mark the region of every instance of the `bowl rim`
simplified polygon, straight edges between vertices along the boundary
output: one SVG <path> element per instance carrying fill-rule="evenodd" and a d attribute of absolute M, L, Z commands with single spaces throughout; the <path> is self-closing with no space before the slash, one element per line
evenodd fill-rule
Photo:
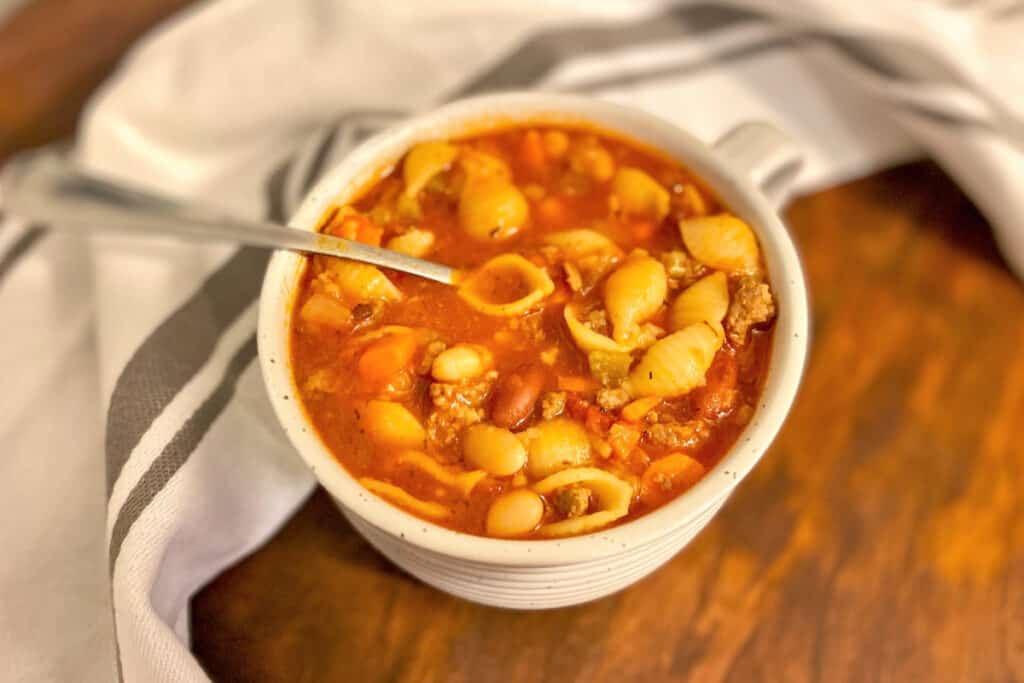
<path fill-rule="evenodd" d="M 778 433 L 792 405 L 806 364 L 809 323 L 808 301 L 803 271 L 795 245 L 773 206 L 746 176 L 717 156 L 715 150 L 678 127 L 648 112 L 590 97 L 532 92 L 509 92 L 461 99 L 398 123 L 356 146 L 312 187 L 288 223 L 293 228 L 314 230 L 324 210 L 332 203 L 346 201 L 388 170 L 412 144 L 429 139 L 458 137 L 532 122 L 587 126 L 647 145 L 680 162 L 723 199 L 729 209 L 748 222 L 757 234 L 779 307 L 767 378 L 755 414 L 729 451 L 693 487 L 662 507 L 623 524 L 581 536 L 540 540 L 495 539 L 454 531 L 416 517 L 366 490 L 327 449 L 310 423 L 294 388 L 288 346 L 291 305 L 303 256 L 293 252 L 275 251 L 267 266 L 260 297 L 257 335 L 261 370 L 273 409 L 290 441 L 320 483 L 348 511 L 377 528 L 422 549 L 484 566 L 528 567 L 564 565 L 597 560 L 644 546 L 684 526 L 731 492 L 760 459 Z"/>

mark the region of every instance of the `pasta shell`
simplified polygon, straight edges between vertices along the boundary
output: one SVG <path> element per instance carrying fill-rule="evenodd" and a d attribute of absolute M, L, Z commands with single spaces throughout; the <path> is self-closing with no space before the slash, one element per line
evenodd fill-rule
<path fill-rule="evenodd" d="M 428 455 L 419 451 L 405 451 L 398 456 L 398 463 L 411 465 L 431 476 L 440 483 L 460 492 L 464 497 L 468 497 L 474 487 L 488 475 L 482 470 L 454 472 L 446 468 Z"/>
<path fill-rule="evenodd" d="M 618 197 L 621 207 L 626 213 L 651 218 L 658 222 L 664 219 L 670 209 L 670 193 L 653 178 L 645 172 L 639 169 L 630 167 L 623 167 L 616 172 L 612 182 L 612 192 Z"/>
<path fill-rule="evenodd" d="M 565 305 L 563 313 L 567 326 L 574 341 L 581 350 L 588 353 L 595 351 L 615 352 L 628 353 L 633 347 L 628 344 L 620 344 L 611 338 L 595 331 L 583 324 L 579 317 L 578 306 L 574 301 Z"/>
<path fill-rule="evenodd" d="M 545 236 L 544 243 L 557 248 L 565 259 L 576 259 L 585 255 L 597 252 L 613 252 L 621 254 L 621 249 L 607 237 L 593 230 L 587 229 L 576 229 L 558 232 Z"/>
<path fill-rule="evenodd" d="M 510 181 L 512 176 L 511 171 L 507 163 L 500 157 L 473 148 L 465 145 L 460 151 L 458 162 L 468 178 L 472 181 L 488 178 Z"/>
<path fill-rule="evenodd" d="M 419 144 L 412 148 L 406 156 L 403 166 L 403 177 L 405 184 L 404 194 L 408 197 L 415 197 L 431 178 L 449 168 L 458 155 L 458 148 L 448 143 L 441 141 L 432 141 Z"/>
<path fill-rule="evenodd" d="M 612 324 L 614 340 L 620 344 L 635 339 L 639 329 L 639 325 L 651 317 L 660 307 L 664 301 L 667 293 L 667 278 L 664 267 L 661 262 L 648 256 L 633 256 L 628 259 L 609 276 L 605 284 L 604 298 L 605 306 Z"/>
<path fill-rule="evenodd" d="M 458 294 L 471 307 L 485 314 L 503 317 L 519 315 L 531 309 L 554 291 L 554 285 L 546 271 L 538 267 L 518 254 L 502 254 L 488 261 L 464 278 L 459 287 Z"/>
<path fill-rule="evenodd" d="M 538 532 L 540 536 L 554 537 L 576 535 L 597 530 L 628 514 L 634 494 L 633 485 L 602 469 L 585 467 L 564 470 L 547 477 L 534 485 L 534 490 L 542 495 L 549 495 L 561 488 L 572 485 L 581 485 L 590 490 L 600 509 L 595 512 L 578 517 L 559 521 L 542 526 Z"/>
<path fill-rule="evenodd" d="M 722 337 L 706 323 L 700 322 L 691 325 L 660 340 L 650 347 L 624 383 L 624 387 L 633 397 L 658 396 L 666 398 L 680 396 L 705 383 L 705 375 L 722 343 Z"/>
<path fill-rule="evenodd" d="M 543 422 L 532 429 L 526 438 L 528 454 L 527 471 L 533 477 L 545 477 L 562 469 L 586 464 L 590 460 L 591 446 L 586 430 L 579 422 L 568 418 L 557 418 Z"/>
<path fill-rule="evenodd" d="M 380 270 L 371 265 L 340 259 L 330 259 L 328 271 L 332 280 L 338 287 L 341 298 L 354 302 L 363 302 L 371 300 L 381 300 L 389 302 L 396 302 L 402 300 L 402 293 Z"/>
<path fill-rule="evenodd" d="M 529 206 L 523 194 L 517 187 L 506 180 L 489 178 L 467 182 L 459 200 L 458 213 L 460 225 L 467 234 L 478 240 L 506 240 L 516 235 L 525 225 L 529 217 Z"/>
<path fill-rule="evenodd" d="M 680 220 L 679 226 L 683 242 L 693 257 L 712 268 L 729 271 L 753 272 L 759 269 L 759 250 L 756 238 L 749 225 L 737 217 L 730 214 L 717 214 L 717 215 Z"/>
<path fill-rule="evenodd" d="M 679 330 L 697 322 L 707 322 L 720 336 L 724 334 L 722 321 L 728 310 L 730 301 L 727 278 L 724 272 L 718 271 L 699 280 L 681 293 L 672 304 L 670 315 L 671 330 Z"/>
<path fill-rule="evenodd" d="M 370 491 L 394 504 L 428 518 L 438 520 L 445 519 L 451 516 L 452 511 L 439 503 L 431 501 L 425 501 L 414 497 L 403 489 L 390 483 L 367 477 L 358 479 L 360 484 Z"/>

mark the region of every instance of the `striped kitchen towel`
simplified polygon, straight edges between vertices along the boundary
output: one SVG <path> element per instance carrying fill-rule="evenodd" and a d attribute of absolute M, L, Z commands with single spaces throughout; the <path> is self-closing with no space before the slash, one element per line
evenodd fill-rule
<path fill-rule="evenodd" d="M 740 121 L 765 118 L 803 142 L 808 157 L 795 189 L 805 192 L 921 155 L 934 156 L 965 189 L 992 222 L 1009 265 L 1024 274 L 1024 168 L 1022 58 L 1024 3 L 887 0 L 706 3 L 504 1 L 425 3 L 220 0 L 180 14 L 142 42 L 90 105 L 73 152 L 84 165 L 183 198 L 199 198 L 245 216 L 285 220 L 312 182 L 359 141 L 396 119 L 448 99 L 495 90 L 536 88 L 586 93 L 650 110 L 708 140 Z M 267 539 L 311 491 L 313 480 L 283 438 L 264 394 L 255 359 L 255 304 L 267 253 L 242 247 L 184 245 L 106 236 L 85 240 L 7 217 L 0 228 L 0 300 L 7 320 L 0 346 L 9 391 L 0 395 L 0 429 L 5 447 L 0 501 L 8 523 L 0 526 L 0 542 L 14 561 L 0 570 L 0 665 L 4 680 L 199 681 L 207 678 L 188 649 L 188 603 L 197 588 Z"/>

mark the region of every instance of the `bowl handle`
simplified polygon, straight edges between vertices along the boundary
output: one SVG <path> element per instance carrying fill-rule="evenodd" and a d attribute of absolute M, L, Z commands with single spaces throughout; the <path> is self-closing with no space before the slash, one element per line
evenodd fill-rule
<path fill-rule="evenodd" d="M 794 140 L 774 126 L 764 122 L 749 122 L 735 126 L 711 145 L 717 156 L 736 172 L 745 176 L 766 195 L 773 204 L 780 205 L 786 197 L 803 162 L 803 153 Z"/>

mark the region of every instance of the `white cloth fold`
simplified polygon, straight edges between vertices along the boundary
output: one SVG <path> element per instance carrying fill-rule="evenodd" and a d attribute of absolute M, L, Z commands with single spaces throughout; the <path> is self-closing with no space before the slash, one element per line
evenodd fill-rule
<path fill-rule="evenodd" d="M 1024 158 L 1017 135 L 1024 99 L 1020 70 L 1024 16 L 995 3 L 973 3 L 967 8 L 906 0 L 780 3 L 752 0 L 726 5 L 618 1 L 582 7 L 571 2 L 426 3 L 224 0 L 182 13 L 145 39 L 91 103 L 74 153 L 85 166 L 176 196 L 203 199 L 246 216 L 285 220 L 311 180 L 366 135 L 397 118 L 452 97 L 499 89 L 545 88 L 586 93 L 648 109 L 709 140 L 745 119 L 766 119 L 791 133 L 808 151 L 795 191 L 805 192 L 919 156 L 933 156 L 958 180 L 993 224 L 1008 263 L 1024 274 Z M 188 600 L 199 587 L 269 538 L 309 492 L 314 482 L 277 429 L 254 359 L 255 304 L 265 255 L 256 250 L 97 238 L 89 242 L 7 219 L 0 228 L 0 302 L 10 324 L 0 343 L 6 376 L 18 390 L 0 395 L 0 429 L 5 449 L 0 501 L 8 523 L 0 534 L 10 559 L 0 570 L 0 675 L 4 680 L 199 681 L 206 677 L 188 649 Z"/>

